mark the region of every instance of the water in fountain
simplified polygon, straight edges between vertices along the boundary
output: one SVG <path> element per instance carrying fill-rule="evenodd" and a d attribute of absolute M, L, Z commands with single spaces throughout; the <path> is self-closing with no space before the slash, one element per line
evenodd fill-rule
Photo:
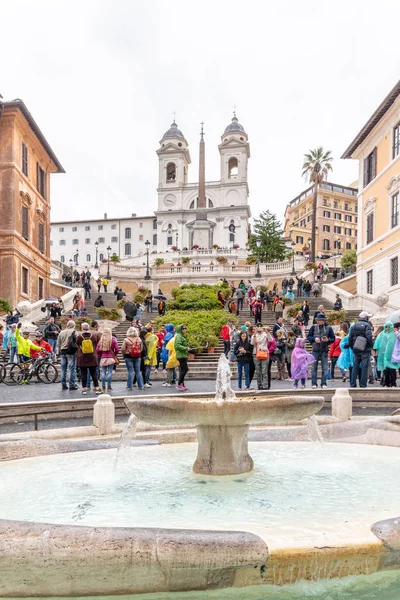
<path fill-rule="evenodd" d="M 309 441 L 316 443 L 323 443 L 323 438 L 322 433 L 319 427 L 317 419 L 315 415 L 311 415 L 313 416 L 307 418 L 307 425 L 308 437 Z"/>
<path fill-rule="evenodd" d="M 220 402 L 227 401 L 231 401 L 236 399 L 235 393 L 231 386 L 231 371 L 228 359 L 223 353 L 219 358 L 218 364 L 216 384 L 216 388 L 215 401 Z"/>
<path fill-rule="evenodd" d="M 121 435 L 119 447 L 118 446 L 114 467 L 114 471 L 118 471 L 118 464 L 122 457 L 126 448 L 130 447 L 131 443 L 135 439 L 138 419 L 134 414 L 131 414 L 125 426 L 124 427 Z"/>

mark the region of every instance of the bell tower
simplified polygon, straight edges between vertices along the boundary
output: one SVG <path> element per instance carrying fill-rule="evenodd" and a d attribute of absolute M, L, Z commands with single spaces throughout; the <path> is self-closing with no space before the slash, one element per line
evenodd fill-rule
<path fill-rule="evenodd" d="M 190 153 L 188 147 L 188 142 L 174 120 L 170 127 L 164 134 L 160 142 L 160 146 L 157 152 L 159 163 L 158 204 L 158 210 L 164 210 L 181 208 L 183 186 L 188 182 L 188 167 L 191 162 Z"/>
<path fill-rule="evenodd" d="M 247 184 L 248 173 L 247 169 L 250 156 L 250 145 L 248 141 L 248 137 L 243 127 L 239 122 L 236 116 L 236 112 L 234 112 L 234 116 L 221 137 L 221 143 L 219 146 L 219 150 L 221 158 L 221 184 L 230 184 L 243 183 Z"/>

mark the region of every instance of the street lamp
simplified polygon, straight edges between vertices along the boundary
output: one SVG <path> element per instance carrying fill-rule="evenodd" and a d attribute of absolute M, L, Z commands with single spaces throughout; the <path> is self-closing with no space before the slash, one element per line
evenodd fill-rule
<path fill-rule="evenodd" d="M 74 258 L 75 265 L 78 266 L 79 262 L 79 250 L 77 250 L 75 255 Z"/>
<path fill-rule="evenodd" d="M 309 262 L 311 259 L 311 247 L 312 239 L 310 236 L 307 241 L 308 241 L 309 251 Z"/>
<path fill-rule="evenodd" d="M 108 259 L 107 264 L 107 273 L 106 275 L 107 279 L 110 279 L 110 254 L 112 249 L 109 245 L 106 250 L 107 250 Z"/>
<path fill-rule="evenodd" d="M 294 249 L 296 245 L 297 244 L 293 241 L 291 242 L 292 252 L 292 269 L 291 276 L 296 275 L 295 264 L 295 253 Z"/>
<path fill-rule="evenodd" d="M 257 278 L 261 278 L 260 267 L 259 249 L 261 245 L 261 241 L 260 239 L 256 239 L 255 241 L 257 249 L 257 270 L 255 276 Z"/>
<path fill-rule="evenodd" d="M 95 242 L 95 246 L 96 258 L 94 268 L 97 269 L 99 268 L 98 261 L 98 248 L 99 242 L 97 241 Z"/>
<path fill-rule="evenodd" d="M 144 279 L 146 280 L 150 280 L 151 279 L 150 275 L 149 262 L 149 252 L 150 242 L 148 239 L 145 243 L 146 249 L 146 260 L 147 258 L 146 265 L 146 274 Z"/>

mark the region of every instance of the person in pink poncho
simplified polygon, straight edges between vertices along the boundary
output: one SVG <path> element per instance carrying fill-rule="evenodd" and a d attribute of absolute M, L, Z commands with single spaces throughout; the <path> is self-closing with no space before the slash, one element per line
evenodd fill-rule
<path fill-rule="evenodd" d="M 306 351 L 305 347 L 306 340 L 303 338 L 297 338 L 295 347 L 292 353 L 291 364 L 291 374 L 294 381 L 294 388 L 297 389 L 299 381 L 301 381 L 301 388 L 304 390 L 309 372 L 309 367 L 315 360 L 312 354 Z"/>

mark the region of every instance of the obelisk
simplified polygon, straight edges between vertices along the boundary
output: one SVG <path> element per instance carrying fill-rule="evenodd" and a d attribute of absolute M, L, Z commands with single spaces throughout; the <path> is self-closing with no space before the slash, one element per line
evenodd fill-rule
<path fill-rule="evenodd" d="M 193 225 L 193 244 L 197 245 L 201 248 L 210 248 L 211 246 L 212 239 L 210 223 L 207 218 L 207 205 L 205 187 L 205 151 L 204 132 L 203 128 L 204 124 L 202 121 L 201 126 L 201 137 L 199 147 L 199 178 L 198 197 L 196 215 L 196 219 Z"/>

